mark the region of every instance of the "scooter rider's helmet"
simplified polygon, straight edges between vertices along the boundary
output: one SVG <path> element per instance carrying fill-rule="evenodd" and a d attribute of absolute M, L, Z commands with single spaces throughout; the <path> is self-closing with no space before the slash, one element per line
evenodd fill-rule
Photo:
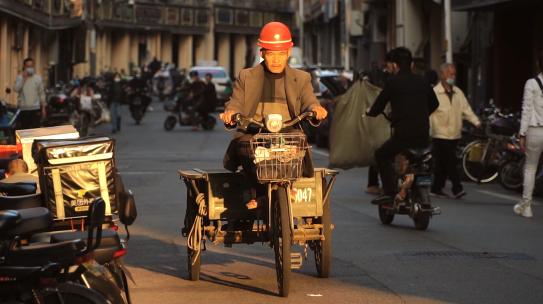
<path fill-rule="evenodd" d="M 258 45 L 263 49 L 274 51 L 282 51 L 290 49 L 294 45 L 292 41 L 292 37 L 289 28 L 283 23 L 274 21 L 267 23 L 262 29 L 258 41 Z"/>

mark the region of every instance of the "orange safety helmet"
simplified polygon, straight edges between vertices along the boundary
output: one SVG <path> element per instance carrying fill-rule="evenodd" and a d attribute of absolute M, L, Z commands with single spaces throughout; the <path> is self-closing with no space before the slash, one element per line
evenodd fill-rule
<path fill-rule="evenodd" d="M 258 45 L 263 49 L 275 51 L 289 50 L 293 45 L 292 38 L 289 28 L 284 24 L 280 22 L 268 22 L 262 29 L 258 41 Z"/>

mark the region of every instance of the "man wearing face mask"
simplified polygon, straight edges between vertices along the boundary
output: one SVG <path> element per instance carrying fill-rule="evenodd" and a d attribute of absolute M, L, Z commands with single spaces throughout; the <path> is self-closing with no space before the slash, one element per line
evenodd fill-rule
<path fill-rule="evenodd" d="M 41 120 L 45 118 L 46 114 L 46 101 L 42 78 L 35 73 L 33 58 L 26 58 L 23 62 L 24 68 L 22 74 L 17 76 L 14 89 L 18 94 L 18 107 L 21 111 L 20 116 L 20 123 L 22 129 L 36 128 L 40 127 Z"/>
<path fill-rule="evenodd" d="M 441 64 L 440 71 L 440 82 L 433 88 L 439 102 L 439 107 L 430 117 L 433 148 L 433 156 L 435 161 L 433 186 L 430 193 L 439 197 L 448 197 L 443 191 L 447 177 L 452 181 L 452 195 L 456 198 L 460 198 L 466 194 L 461 184 L 459 173 L 456 166 L 457 162 L 456 155 L 456 147 L 461 136 L 461 132 L 463 119 L 467 120 L 475 126 L 480 128 L 481 122 L 473 112 L 464 94 L 461 89 L 455 86 L 456 72 L 455 65 L 450 63 Z"/>

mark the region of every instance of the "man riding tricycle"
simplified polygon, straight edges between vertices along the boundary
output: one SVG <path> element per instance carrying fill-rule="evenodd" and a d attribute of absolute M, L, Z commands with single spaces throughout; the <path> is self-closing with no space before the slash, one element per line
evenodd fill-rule
<path fill-rule="evenodd" d="M 291 35 L 284 23 L 270 22 L 262 29 L 259 40 L 264 62 L 256 67 L 242 70 L 235 84 L 233 94 L 220 117 L 227 127 L 236 131 L 224 157 L 224 166 L 228 171 L 209 171 L 193 170 L 179 171 L 187 187 L 187 210 L 182 234 L 187 237 L 189 279 L 199 280 L 202 243 L 206 239 L 214 243 L 223 243 L 228 246 L 237 243 L 269 242 L 274 251 L 279 294 L 285 297 L 289 294 L 290 271 L 301 267 L 303 256 L 307 256 L 307 248 L 314 250 L 317 269 L 320 277 L 328 277 L 330 271 L 331 253 L 331 232 L 330 195 L 337 172 L 327 169 L 313 168 L 309 147 L 305 135 L 298 124 L 304 119 L 315 125 L 328 114 L 321 106 L 313 93 L 310 75 L 305 72 L 290 68 L 287 63 L 292 45 Z M 302 245 L 302 252 L 291 252 L 292 245 Z"/>

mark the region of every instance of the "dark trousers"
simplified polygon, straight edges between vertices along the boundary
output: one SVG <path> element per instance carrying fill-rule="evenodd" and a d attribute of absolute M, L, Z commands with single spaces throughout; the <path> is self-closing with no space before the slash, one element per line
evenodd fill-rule
<path fill-rule="evenodd" d="M 441 191 L 445 185 L 447 178 L 451 180 L 453 187 L 452 189 L 453 193 L 457 193 L 463 190 L 457 166 L 456 149 L 459 140 L 455 140 L 437 139 L 435 137 L 432 141 L 433 145 L 434 171 L 434 177 L 432 191 L 437 192 Z"/>
<path fill-rule="evenodd" d="M 422 148 L 428 146 L 428 140 L 424 138 L 399 139 L 393 137 L 384 143 L 375 153 L 375 157 L 383 186 L 384 195 L 394 196 L 396 192 L 396 180 L 394 170 L 394 160 L 396 155 L 407 149 L 414 148 Z"/>
<path fill-rule="evenodd" d="M 368 170 L 368 182 L 367 187 L 379 187 L 379 178 L 378 169 L 374 166 L 370 166 Z"/>
<path fill-rule="evenodd" d="M 26 129 L 39 128 L 41 125 L 41 110 L 22 110 L 19 115 L 20 125 L 20 129 Z"/>

